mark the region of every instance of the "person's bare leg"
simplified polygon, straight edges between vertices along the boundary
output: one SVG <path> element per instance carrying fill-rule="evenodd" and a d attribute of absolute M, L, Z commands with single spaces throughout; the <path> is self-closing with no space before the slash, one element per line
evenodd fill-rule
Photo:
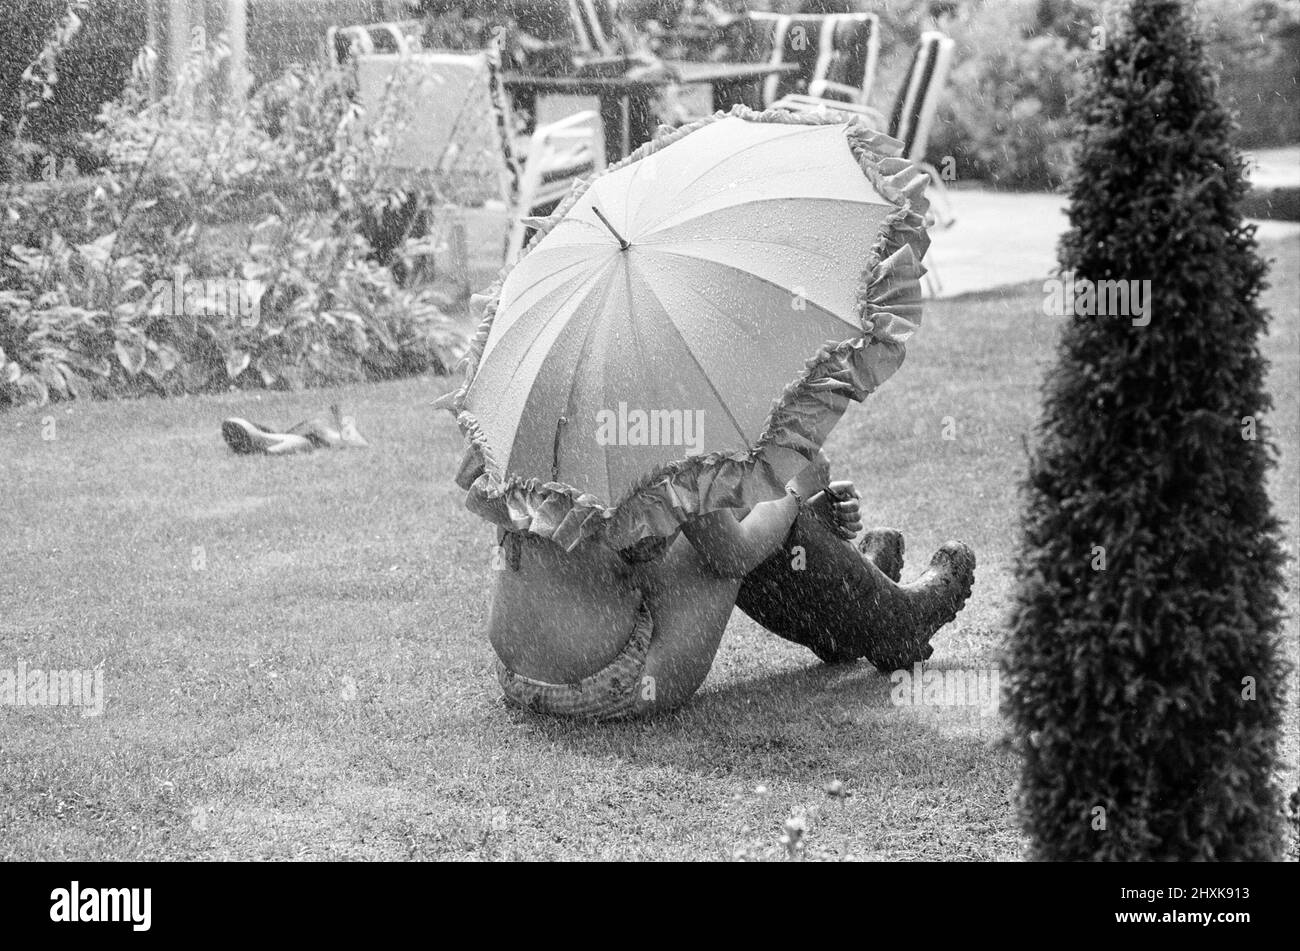
<path fill-rule="evenodd" d="M 953 620 L 968 599 L 973 583 L 975 556 L 966 545 L 950 541 L 935 554 L 927 571 L 917 580 L 903 586 L 881 569 L 901 568 L 902 540 L 887 530 L 867 533 L 860 553 L 817 518 L 805 512 L 798 516 L 784 547 L 744 578 L 736 605 L 773 633 L 808 647 L 824 662 L 835 663 L 865 658 L 882 670 L 900 669 L 931 656 L 930 639 L 939 628 Z"/>

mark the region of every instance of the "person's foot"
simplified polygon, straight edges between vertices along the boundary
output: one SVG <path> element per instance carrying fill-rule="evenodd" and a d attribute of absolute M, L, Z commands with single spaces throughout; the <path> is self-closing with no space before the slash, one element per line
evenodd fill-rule
<path fill-rule="evenodd" d="M 901 572 L 903 567 L 905 546 L 902 533 L 893 529 L 879 528 L 866 531 L 858 543 L 858 548 L 863 557 L 870 561 L 891 580 L 897 583 L 901 580 Z"/>
<path fill-rule="evenodd" d="M 969 599 L 973 587 L 976 559 L 973 550 L 964 543 L 951 541 L 942 546 L 933 556 L 929 567 L 922 577 L 906 587 L 919 595 L 916 612 L 910 620 L 916 626 L 910 641 L 897 644 L 893 650 L 880 653 L 870 659 L 879 671 L 888 673 L 928 659 L 934 652 L 930 640 L 940 628 L 953 621 Z"/>
<path fill-rule="evenodd" d="M 932 582 L 937 592 L 942 592 L 932 622 L 934 631 L 954 620 L 965 605 L 972 592 L 976 562 L 975 554 L 969 546 L 961 542 L 949 541 L 940 548 L 932 558 L 927 574 L 934 573 Z"/>
<path fill-rule="evenodd" d="M 277 433 L 264 426 L 256 424 L 242 418 L 233 417 L 222 421 L 222 437 L 236 454 L 256 454 L 281 455 L 309 451 L 314 448 L 313 443 L 304 436 L 290 433 Z"/>
<path fill-rule="evenodd" d="M 360 433 L 356 427 L 355 420 L 352 416 L 341 416 L 338 405 L 334 404 L 330 407 L 337 422 L 341 438 L 341 448 L 369 448 L 369 443 Z"/>
<path fill-rule="evenodd" d="M 238 454 L 252 454 L 264 451 L 269 442 L 269 428 L 241 418 L 228 418 L 222 422 L 222 436 L 232 451 Z"/>

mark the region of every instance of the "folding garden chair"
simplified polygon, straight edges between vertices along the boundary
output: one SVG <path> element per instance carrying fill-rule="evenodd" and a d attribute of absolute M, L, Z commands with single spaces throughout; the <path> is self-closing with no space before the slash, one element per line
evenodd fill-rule
<path fill-rule="evenodd" d="M 583 58 L 613 58 L 619 53 L 618 27 L 612 7 L 607 0 L 568 0 L 568 4 L 577 51 Z"/>
<path fill-rule="evenodd" d="M 954 41 L 939 31 L 926 31 L 921 37 L 908 70 L 887 118 L 877 110 L 862 103 L 845 103 L 814 95 L 789 94 L 772 103 L 773 107 L 807 111 L 835 110 L 861 117 L 871 125 L 902 141 L 904 156 L 927 172 L 938 190 L 943 207 L 936 212 L 938 223 L 946 228 L 953 220 L 944 182 L 934 167 L 925 161 L 928 141 L 939 99 L 951 65 Z"/>
<path fill-rule="evenodd" d="M 380 53 L 408 53 L 422 49 L 421 24 L 416 20 L 346 26 L 331 26 L 326 33 L 326 58 L 335 66 L 342 65 L 347 59 L 360 55 Z"/>
<path fill-rule="evenodd" d="M 565 197 L 578 179 L 587 179 L 605 168 L 605 150 L 602 121 L 596 110 L 585 110 L 548 124 L 538 126 L 530 137 L 523 160 L 506 253 L 506 261 L 511 264 L 518 258 L 530 230 L 533 216 L 549 211 Z"/>
<path fill-rule="evenodd" d="M 499 73 L 489 52 L 418 51 L 406 54 L 364 54 L 356 57 L 359 101 L 365 112 L 365 129 L 389 108 L 397 123 L 386 155 L 390 167 L 424 178 L 447 199 L 472 205 L 514 191 L 514 168 L 503 126 Z"/>
<path fill-rule="evenodd" d="M 406 98 L 393 104 L 400 122 L 388 154 L 391 167 L 429 178 L 455 228 L 462 207 L 492 200 L 504 200 L 511 219 L 506 246 L 508 261 L 517 257 L 528 231 L 528 218 L 551 210 L 579 178 L 588 177 L 606 166 L 601 120 L 594 110 L 541 126 L 519 143 L 512 140 L 512 125 L 495 52 L 422 52 L 405 55 L 373 54 L 357 57 L 359 98 L 368 118 L 380 115 L 394 94 Z M 464 262 L 456 261 L 452 269 L 462 268 Z"/>
<path fill-rule="evenodd" d="M 946 191 L 942 180 L 935 169 L 924 161 L 937 104 L 948 76 L 955 42 L 940 31 L 926 31 L 921 37 L 903 84 L 893 105 L 888 125 L 888 134 L 904 142 L 904 155 L 927 171 L 946 198 Z"/>
<path fill-rule="evenodd" d="M 903 156 L 927 173 L 934 186 L 933 222 L 941 228 L 950 227 L 955 221 L 946 185 L 937 170 L 925 160 L 928 141 L 938 102 L 951 65 L 954 41 L 940 31 L 926 31 L 921 37 L 906 75 L 893 103 L 889 117 L 864 104 L 845 103 L 807 95 L 788 95 L 773 103 L 773 107 L 802 111 L 836 111 L 860 117 L 874 128 L 883 130 L 903 143 Z M 937 274 L 932 266 L 925 280 L 932 293 L 937 293 L 940 287 Z"/>
<path fill-rule="evenodd" d="M 801 67 L 799 72 L 769 75 L 763 86 L 763 105 L 770 106 L 785 95 L 800 94 L 857 104 L 867 104 L 874 80 L 879 52 L 879 17 L 870 13 L 822 14 L 791 15 L 757 12 L 749 12 L 748 17 L 756 28 L 761 49 L 765 47 L 772 65 L 794 63 Z"/>

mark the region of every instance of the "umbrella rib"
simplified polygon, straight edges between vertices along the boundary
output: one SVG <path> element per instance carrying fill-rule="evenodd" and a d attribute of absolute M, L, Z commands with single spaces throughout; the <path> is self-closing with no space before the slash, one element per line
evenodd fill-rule
<path fill-rule="evenodd" d="M 731 241 L 744 243 L 769 245 L 791 249 L 827 260 L 834 261 L 834 255 L 813 249 L 794 246 L 784 242 L 763 238 L 742 236 L 738 235 L 733 237 L 723 238 L 714 238 L 676 239 L 683 243 L 690 241 L 716 243 Z M 646 249 L 685 256 L 679 252 L 675 252 L 659 245 L 669 242 L 643 242 L 641 246 Z"/>
<path fill-rule="evenodd" d="M 627 257 L 623 256 L 625 284 L 629 311 L 629 318 L 628 322 L 631 333 L 636 342 L 638 351 L 644 350 L 641 339 L 636 327 L 635 315 L 631 312 L 633 305 L 631 274 L 631 268 Z M 614 502 L 622 497 L 622 488 L 616 496 L 610 465 L 611 454 L 607 452 L 603 457 L 605 473 L 605 483 L 610 495 L 609 501 Z M 602 399 L 605 395 L 607 380 L 602 372 Z M 609 289 L 607 289 L 606 302 L 609 295 Z M 645 365 L 642 361 L 639 365 Z"/>
<path fill-rule="evenodd" d="M 715 163 L 702 170 L 692 179 L 676 189 L 676 194 L 680 195 L 698 182 L 707 175 L 715 171 L 728 161 L 756 148 L 770 145 L 773 139 L 762 138 L 740 149 L 726 153 Z M 831 126 L 808 126 L 799 128 L 802 130 L 831 128 Z"/>
<path fill-rule="evenodd" d="M 731 270 L 747 276 L 754 280 L 767 285 L 787 295 L 792 294 L 792 289 L 784 286 L 742 267 L 717 261 L 709 258 L 694 257 L 664 247 L 655 247 L 655 251 L 664 254 L 696 262 L 706 261 L 720 268 Z M 827 315 L 836 320 L 856 328 L 859 334 L 864 333 L 860 320 L 850 320 L 817 303 L 805 294 L 803 298 L 808 305 L 818 311 Z"/>
<path fill-rule="evenodd" d="M 660 235 L 686 224 L 704 221 L 713 216 L 736 209 L 778 202 L 789 202 L 804 205 L 820 203 L 853 205 L 868 208 L 879 208 L 892 210 L 894 206 L 883 199 L 879 201 L 872 201 L 853 196 L 837 197 L 763 196 L 719 207 L 702 213 L 677 220 L 667 218 L 644 231 L 643 236 Z M 735 240 L 761 240 L 738 237 Z M 649 243 L 642 239 L 641 244 Z"/>
<path fill-rule="evenodd" d="M 634 229 L 635 221 L 639 214 L 641 206 L 644 202 L 639 204 L 635 211 L 631 210 L 632 192 L 633 188 L 643 170 L 642 159 L 635 167 L 634 174 L 626 176 L 627 182 L 623 203 L 623 208 L 628 211 L 624 218 L 629 232 L 635 233 Z"/>
<path fill-rule="evenodd" d="M 571 263 L 552 270 L 546 270 L 535 280 L 516 291 L 512 290 L 513 297 L 510 304 L 515 304 L 526 293 L 548 279 L 562 274 L 566 271 L 590 266 L 590 261 L 583 257 Z M 558 251 L 562 248 L 556 248 L 551 250 Z"/>
<path fill-rule="evenodd" d="M 748 448 L 752 445 L 749 438 L 722 397 L 705 369 L 700 363 L 698 358 L 694 353 L 689 343 L 676 325 L 669 311 L 655 290 L 651 282 L 647 280 L 642 281 L 658 305 L 661 312 L 668 318 L 665 322 L 682 343 L 683 347 L 699 371 L 701 376 L 717 400 L 734 429 Z"/>
<path fill-rule="evenodd" d="M 539 340 L 546 329 L 556 317 L 571 301 L 585 290 L 589 290 L 600 275 L 600 270 L 591 276 L 578 284 L 548 318 L 544 320 L 534 336 L 523 349 L 513 367 L 511 377 L 518 371 L 519 367 L 537 345 Z M 517 323 L 506 330 L 498 342 L 498 346 L 508 333 L 517 327 Z M 606 262 L 603 269 L 610 265 Z M 581 300 L 575 307 L 581 306 Z"/>
<path fill-rule="evenodd" d="M 574 369 L 564 403 L 566 417 L 571 416 L 574 407 L 573 400 L 582 365 L 589 351 L 595 328 L 601 323 L 600 316 L 603 311 L 609 296 L 610 287 L 606 283 L 605 290 L 596 314 L 590 322 L 585 334 L 574 363 Z M 609 486 L 608 459 L 606 453 L 606 485 Z M 558 463 L 558 451 L 556 457 Z"/>
<path fill-rule="evenodd" d="M 734 318 L 731 313 L 734 308 L 728 309 L 721 306 L 702 294 L 691 282 L 684 280 L 680 282 L 680 289 L 688 292 L 710 309 L 713 313 L 735 330 L 739 332 L 747 332 L 753 330 L 753 324 Z M 656 252 L 660 249 L 651 247 L 642 247 L 642 253 Z M 716 262 L 710 261 L 708 263 L 716 264 Z"/>

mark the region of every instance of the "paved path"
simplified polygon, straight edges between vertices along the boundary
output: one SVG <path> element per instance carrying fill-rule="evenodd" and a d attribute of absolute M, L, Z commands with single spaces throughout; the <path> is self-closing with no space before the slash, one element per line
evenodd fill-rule
<path fill-rule="evenodd" d="M 926 260 L 936 274 L 940 285 L 938 297 L 954 297 L 1027 282 L 1046 280 L 1056 268 L 1057 240 L 1068 226 L 1065 197 L 1051 194 L 995 192 L 978 189 L 952 190 L 951 202 L 956 221 L 949 229 L 932 231 L 932 244 Z M 1259 152 L 1251 178 L 1257 187 L 1277 187 L 1281 183 L 1300 186 L 1300 147 Z M 1261 242 L 1300 235 L 1300 222 L 1255 220 Z"/>
<path fill-rule="evenodd" d="M 1300 145 L 1286 147 L 1260 150 L 1251 154 L 1249 177 L 1254 188 L 1264 190 L 1282 188 L 1300 188 Z"/>
<path fill-rule="evenodd" d="M 931 247 L 925 259 L 939 285 L 937 297 L 950 297 L 1033 281 L 1045 280 L 1056 266 L 1056 244 L 1068 224 L 1064 213 L 1066 205 L 1064 197 L 1047 194 L 994 192 L 977 189 L 962 189 L 950 193 L 955 223 L 948 228 L 931 230 Z"/>

